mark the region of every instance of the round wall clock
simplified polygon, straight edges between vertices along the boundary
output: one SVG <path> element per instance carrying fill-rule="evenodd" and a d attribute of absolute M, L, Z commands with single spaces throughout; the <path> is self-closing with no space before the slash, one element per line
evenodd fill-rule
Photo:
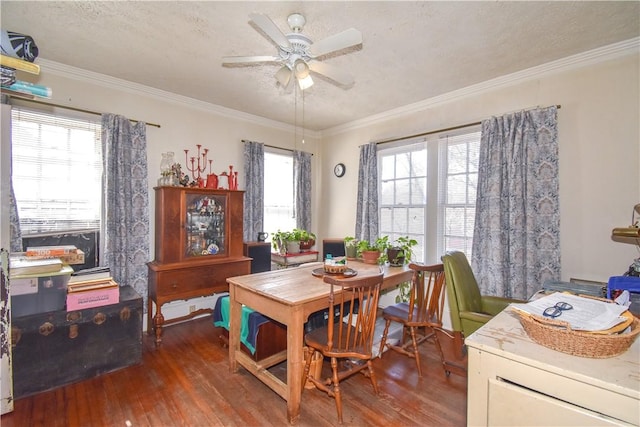
<path fill-rule="evenodd" d="M 343 163 L 339 163 L 335 165 L 334 169 L 334 173 L 336 176 L 337 177 L 342 177 L 345 173 L 346 169 L 344 164 Z"/>

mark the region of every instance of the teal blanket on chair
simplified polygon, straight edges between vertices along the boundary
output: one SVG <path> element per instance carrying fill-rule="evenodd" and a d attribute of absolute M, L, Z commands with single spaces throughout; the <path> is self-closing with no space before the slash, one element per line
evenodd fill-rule
<path fill-rule="evenodd" d="M 244 306 L 242 308 L 241 329 L 240 340 L 250 351 L 253 355 L 255 352 L 255 347 L 259 326 L 270 321 L 270 319 L 255 311 L 248 307 Z M 214 326 L 218 327 L 222 327 L 229 330 L 229 313 L 230 307 L 228 293 L 226 295 L 219 297 L 216 303 L 213 314 Z"/>

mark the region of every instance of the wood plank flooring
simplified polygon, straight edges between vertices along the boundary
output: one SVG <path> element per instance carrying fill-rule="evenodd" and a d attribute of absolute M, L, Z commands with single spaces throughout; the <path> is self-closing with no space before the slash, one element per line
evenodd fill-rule
<path fill-rule="evenodd" d="M 218 341 L 219 329 L 214 327 L 210 318 L 203 318 L 165 328 L 162 346 L 156 350 L 151 337 L 144 336 L 143 363 L 95 378 L 32 396 L 16 400 L 14 412 L 1 416 L 1 427 L 45 426 L 49 427 L 104 426 L 287 426 L 286 402 L 244 369 L 235 374 L 229 373 L 227 349 L 220 346 Z M 342 382 L 344 426 L 466 426 L 466 378 L 454 375 L 446 378 L 433 344 L 426 343 L 421 346 L 423 377 L 418 379 L 413 360 L 390 350 L 374 362 L 381 394 L 376 397 L 368 379 L 361 375 L 356 375 Z M 299 427 L 338 425 L 334 399 L 314 389 L 303 392 Z M 285 375 L 284 366 L 275 368 L 277 375 Z M 328 362 L 324 362 L 323 374 L 329 371 Z"/>

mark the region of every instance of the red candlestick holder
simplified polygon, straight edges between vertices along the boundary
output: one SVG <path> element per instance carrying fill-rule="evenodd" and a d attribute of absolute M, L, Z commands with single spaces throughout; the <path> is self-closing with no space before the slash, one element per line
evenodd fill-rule
<path fill-rule="evenodd" d="M 207 157 L 208 149 L 204 148 L 201 153 L 202 144 L 197 144 L 197 157 L 192 156 L 189 160 L 188 154 L 189 150 L 187 149 L 184 150 L 185 154 L 185 163 L 187 170 L 191 173 L 194 180 L 201 180 L 201 173 L 206 171 Z M 212 160 L 209 160 L 210 168 L 211 166 Z"/>

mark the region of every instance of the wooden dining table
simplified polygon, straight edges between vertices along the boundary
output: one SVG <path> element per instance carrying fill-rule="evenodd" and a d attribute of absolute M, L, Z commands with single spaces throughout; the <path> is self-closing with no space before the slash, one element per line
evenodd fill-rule
<path fill-rule="evenodd" d="M 322 278 L 311 273 L 322 267 L 322 263 L 310 266 L 304 266 L 228 278 L 230 302 L 229 329 L 229 356 L 230 370 L 233 374 L 238 371 L 240 365 L 258 378 L 282 397 L 287 403 L 288 420 L 293 425 L 299 420 L 302 389 L 304 324 L 312 313 L 328 308 L 329 284 L 324 283 Z M 240 344 L 241 315 L 243 304 L 280 323 L 287 327 L 287 350 L 256 362 L 243 351 Z M 357 276 L 378 274 L 381 267 L 384 271 L 383 289 L 389 289 L 411 279 L 412 271 L 405 267 L 378 266 L 350 260 L 348 266 L 355 271 Z M 267 369 L 286 360 L 286 383 Z"/>

